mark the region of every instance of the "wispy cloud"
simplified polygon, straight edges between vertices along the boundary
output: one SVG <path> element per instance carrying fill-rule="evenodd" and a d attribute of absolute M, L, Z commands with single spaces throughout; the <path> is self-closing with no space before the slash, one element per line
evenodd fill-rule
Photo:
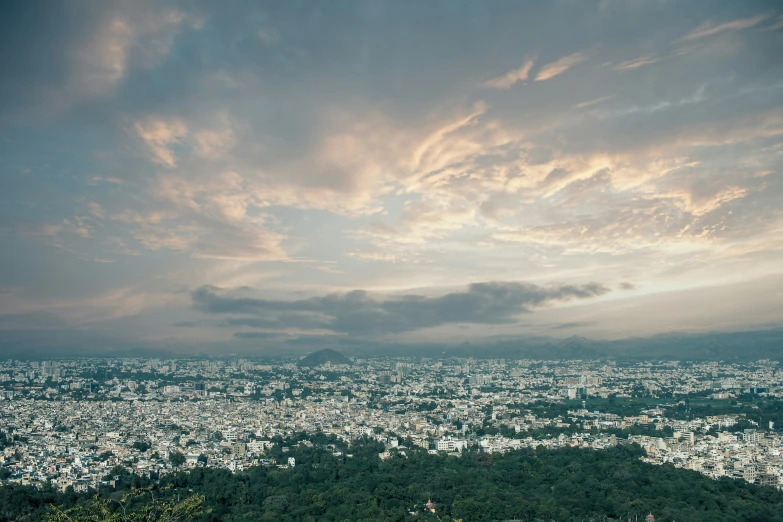
<path fill-rule="evenodd" d="M 402 260 L 401 256 L 393 253 L 377 250 L 359 250 L 357 251 L 348 252 L 346 255 L 353 258 L 369 261 L 374 261 L 397 262 Z"/>
<path fill-rule="evenodd" d="M 731 22 L 716 25 L 711 22 L 706 22 L 685 35 L 680 40 L 686 41 L 714 35 L 722 32 L 731 31 L 737 31 L 753 27 L 770 17 L 767 13 L 754 17 L 738 19 Z"/>
<path fill-rule="evenodd" d="M 273 28 L 268 27 L 264 27 L 257 30 L 256 34 L 259 39 L 264 43 L 268 45 L 275 44 L 279 42 L 280 36 L 277 30 Z"/>
<path fill-rule="evenodd" d="M 570 322 L 562 323 L 550 326 L 551 329 L 556 330 L 573 329 L 587 327 L 595 325 L 595 322 L 587 321 L 579 321 L 577 322 Z"/>
<path fill-rule="evenodd" d="M 146 310 L 164 305 L 178 297 L 160 289 L 150 290 L 142 285 L 113 288 L 98 295 L 69 299 L 51 298 L 42 300 L 20 291 L 13 292 L 10 299 L 0 303 L 0 316 L 6 315 L 10 313 L 19 314 L 48 314 L 70 324 L 83 326 L 104 320 L 136 315 Z"/>
<path fill-rule="evenodd" d="M 581 109 L 591 107 L 612 99 L 615 98 L 615 95 L 609 95 L 601 97 L 595 99 L 579 103 L 573 106 L 575 108 L 579 108 Z"/>
<path fill-rule="evenodd" d="M 125 19 L 119 16 L 111 19 L 104 23 L 95 34 L 91 40 L 74 54 L 75 67 L 77 71 L 73 78 L 74 88 L 80 88 L 91 94 L 100 94 L 112 87 L 123 77 L 126 71 L 128 53 L 134 37 L 134 27 Z"/>
<path fill-rule="evenodd" d="M 520 68 L 510 70 L 504 74 L 490 79 L 483 83 L 482 85 L 486 87 L 502 89 L 507 89 L 519 82 L 523 82 L 528 80 L 530 72 L 535 62 L 535 56 L 526 58 L 524 63 Z"/>
<path fill-rule="evenodd" d="M 134 129 L 137 135 L 142 139 L 151 155 L 151 158 L 153 162 L 172 168 L 176 166 L 177 162 L 171 146 L 177 143 L 188 134 L 187 126 L 181 120 L 175 119 L 170 120 L 156 119 L 149 119 L 142 122 L 135 122 Z"/>
<path fill-rule="evenodd" d="M 765 27 L 760 30 L 764 31 L 772 31 L 776 30 L 783 29 L 783 15 L 780 15 L 772 25 Z"/>
<path fill-rule="evenodd" d="M 657 63 L 662 60 L 660 57 L 650 56 L 641 57 L 626 61 L 616 65 L 613 68 L 613 70 L 620 71 L 631 70 L 635 70 L 642 67 L 653 64 Z"/>
<path fill-rule="evenodd" d="M 535 81 L 544 81 L 555 77 L 563 73 L 574 66 L 586 61 L 590 56 L 584 52 L 577 52 L 561 58 L 542 67 L 536 76 Z"/>

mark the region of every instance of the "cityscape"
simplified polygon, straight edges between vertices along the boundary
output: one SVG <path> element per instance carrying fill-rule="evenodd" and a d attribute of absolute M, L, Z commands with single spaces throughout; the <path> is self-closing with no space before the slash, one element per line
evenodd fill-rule
<path fill-rule="evenodd" d="M 725 477 L 783 489 L 783 435 L 773 419 L 783 417 L 783 409 L 760 411 L 753 399 L 775 401 L 783 397 L 783 371 L 775 361 L 735 362 L 641 361 L 637 362 L 446 359 L 347 358 L 329 349 L 298 360 L 261 361 L 244 358 L 141 359 L 135 358 L 29 361 L 11 360 L 0 363 L 0 415 L 4 445 L 0 470 L 3 483 L 54 487 L 84 492 L 117 483 L 117 467 L 148 479 L 177 470 L 208 466 L 237 472 L 255 466 L 296 467 L 295 457 L 285 457 L 285 441 L 296 434 L 308 435 L 331 435 L 346 444 L 364 437 L 384 444 L 381 460 L 415 447 L 446 458 L 459 458 L 464 449 L 497 454 L 522 448 L 578 447 L 599 450 L 634 442 L 645 450 L 642 461 L 694 470 L 714 479 Z M 692 413 L 706 409 L 716 412 L 710 415 Z M 336 445 L 333 454 L 347 458 Z"/>
<path fill-rule="evenodd" d="M 0 522 L 783 522 L 783 0 L 626 0 L 25 0 L 0 2 L 0 450 Z"/>

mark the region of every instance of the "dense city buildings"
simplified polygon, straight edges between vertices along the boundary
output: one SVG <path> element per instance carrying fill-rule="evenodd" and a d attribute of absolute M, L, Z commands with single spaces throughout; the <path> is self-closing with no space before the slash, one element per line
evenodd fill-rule
<path fill-rule="evenodd" d="M 466 448 L 495 453 L 520 448 L 586 447 L 598 450 L 632 442 L 645 449 L 644 461 L 696 470 L 713 478 L 730 477 L 762 485 L 783 487 L 783 440 L 780 429 L 783 372 L 773 360 L 747 363 L 654 361 L 570 361 L 360 358 L 333 365 L 331 357 L 324 357 L 316 367 L 295 360 L 207 359 L 69 359 L 46 361 L 5 361 L 0 364 L 1 476 L 3 483 L 44 484 L 84 491 L 121 480 L 119 469 L 152 479 L 168 471 L 206 466 L 238 471 L 259 465 L 294 468 L 296 459 L 278 457 L 287 452 L 286 440 L 295 434 L 330 434 L 345 441 L 369 437 L 385 444 L 384 459 L 416 446 L 447 457 L 459 457 Z"/>

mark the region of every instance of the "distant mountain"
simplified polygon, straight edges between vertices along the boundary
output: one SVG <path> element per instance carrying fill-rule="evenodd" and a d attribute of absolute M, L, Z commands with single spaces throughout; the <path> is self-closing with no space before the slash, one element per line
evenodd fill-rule
<path fill-rule="evenodd" d="M 324 349 L 312 353 L 302 359 L 298 362 L 298 366 L 303 367 L 315 367 L 323 365 L 328 362 L 334 365 L 351 365 L 352 361 L 342 354 L 332 349 Z"/>
<path fill-rule="evenodd" d="M 540 335 L 511 336 L 475 339 L 455 345 L 445 342 L 411 343 L 379 342 L 366 339 L 354 339 L 335 336 L 305 336 L 278 342 L 266 340 L 261 344 L 247 342 L 164 344 L 113 338 L 97 332 L 56 329 L 24 330 L 0 330 L 0 359 L 53 359 L 71 357 L 105 357 L 176 358 L 197 355 L 274 357 L 283 358 L 315 352 L 299 362 L 301 366 L 310 367 L 329 362 L 333 364 L 352 364 L 342 353 L 363 357 L 451 358 L 566 360 L 570 359 L 671 360 L 750 360 L 771 359 L 783 362 L 783 327 L 762 330 L 690 333 L 674 332 L 645 337 L 633 337 L 610 340 L 572 336 L 565 339 Z"/>
<path fill-rule="evenodd" d="M 636 359 L 723 360 L 756 360 L 765 358 L 783 360 L 783 329 L 753 331 L 702 333 L 672 333 L 643 338 L 630 338 L 615 340 L 593 340 L 576 336 L 561 340 L 548 340 L 521 338 L 486 344 L 475 344 L 465 343 L 445 350 L 445 356 L 461 357 L 523 359 L 587 359 L 610 358 Z"/>

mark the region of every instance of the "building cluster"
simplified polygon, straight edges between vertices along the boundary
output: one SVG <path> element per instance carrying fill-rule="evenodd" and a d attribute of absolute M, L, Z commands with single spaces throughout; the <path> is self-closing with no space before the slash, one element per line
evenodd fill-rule
<path fill-rule="evenodd" d="M 646 449 L 645 461 L 696 470 L 712 477 L 730 477 L 783 488 L 783 440 L 774 425 L 760 426 L 742 413 L 669 419 L 667 412 L 696 398 L 726 403 L 749 393 L 775 400 L 783 394 L 783 372 L 770 360 L 751 363 L 680 362 L 528 361 L 449 359 L 355 359 L 352 365 L 325 364 L 316 368 L 299 367 L 295 361 L 262 362 L 245 359 L 224 360 L 201 358 L 169 360 L 123 358 L 44 361 L 5 361 L 0 364 L 0 478 L 4 483 L 44 484 L 81 491 L 122 480 L 123 471 L 150 478 L 174 469 L 211 466 L 237 471 L 258 465 L 294 467 L 294 457 L 283 457 L 285 440 L 297 433 L 333 435 L 346 443 L 366 436 L 386 444 L 381 459 L 414 446 L 457 456 L 466 449 L 495 452 L 538 447 L 581 447 L 602 449 L 633 441 Z M 614 409 L 612 400 L 639 399 L 633 412 Z M 599 409 L 586 408 L 586 401 L 603 400 Z"/>
<path fill-rule="evenodd" d="M 672 464 L 677 467 L 694 470 L 713 478 L 730 477 L 761 485 L 779 487 L 783 486 L 783 438 L 776 434 L 759 432 L 753 429 L 747 429 L 740 433 L 721 432 L 716 436 L 706 436 L 696 439 L 693 433 L 675 433 L 676 437 L 666 438 L 639 436 L 630 436 L 630 440 L 644 446 L 647 455 L 643 460 L 655 464 Z"/>

